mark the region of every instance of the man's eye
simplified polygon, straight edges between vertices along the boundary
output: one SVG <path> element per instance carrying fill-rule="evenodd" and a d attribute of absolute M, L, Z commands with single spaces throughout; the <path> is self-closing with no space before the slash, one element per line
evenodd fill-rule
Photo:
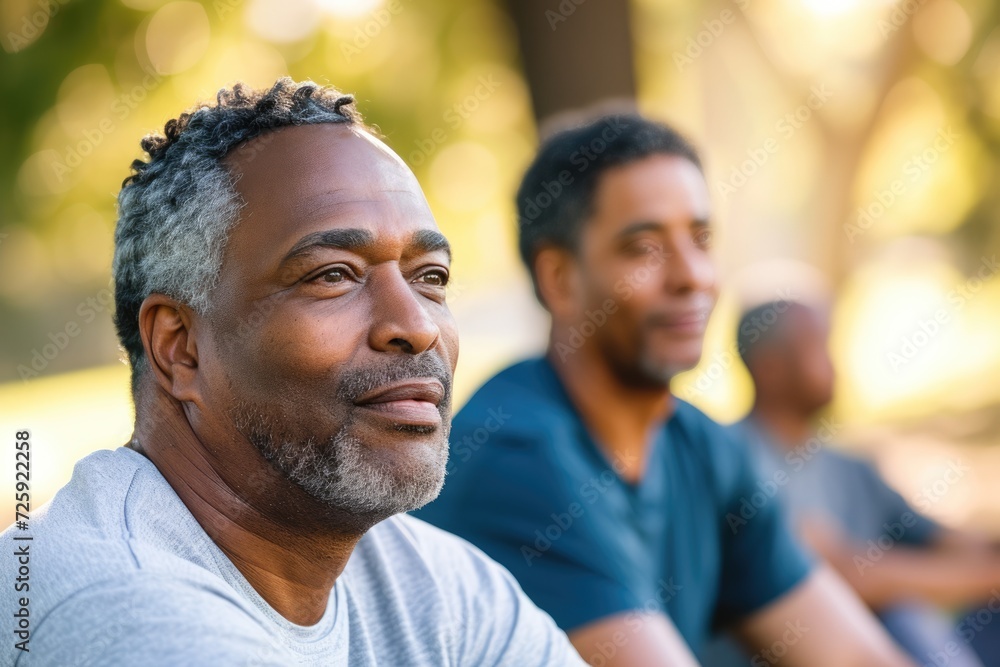
<path fill-rule="evenodd" d="M 648 241 L 643 242 L 637 242 L 630 244 L 626 247 L 626 253 L 633 255 L 644 255 L 661 252 L 662 248 L 659 244 Z"/>
<path fill-rule="evenodd" d="M 697 244 L 704 247 L 710 246 L 712 242 L 713 238 L 712 230 L 708 229 L 702 229 L 695 234 L 694 239 Z"/>
<path fill-rule="evenodd" d="M 442 287 L 447 285 L 449 278 L 448 274 L 443 271 L 432 271 L 422 275 L 419 279 L 423 282 L 435 286 L 440 286 Z"/>
<path fill-rule="evenodd" d="M 315 280 L 327 283 L 341 283 L 349 277 L 347 270 L 341 267 L 336 267 L 328 270 L 317 276 Z"/>

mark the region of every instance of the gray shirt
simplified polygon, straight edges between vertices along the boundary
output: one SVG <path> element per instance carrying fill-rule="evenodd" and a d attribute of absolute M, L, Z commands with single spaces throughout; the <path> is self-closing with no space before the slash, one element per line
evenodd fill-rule
<path fill-rule="evenodd" d="M 817 437 L 792 449 L 782 448 L 754 419 L 748 418 L 732 427 L 744 433 L 758 468 L 759 485 L 766 495 L 770 488 L 775 489 L 793 524 L 797 526 L 804 520 L 818 518 L 825 520 L 862 544 L 888 534 L 896 541 L 915 546 L 929 544 L 939 533 L 939 525 L 916 510 L 888 485 L 869 462 L 838 451 L 832 444 Z"/>
<path fill-rule="evenodd" d="M 0 665 L 171 665 L 321 665 L 325 666 L 584 665 L 564 634 L 524 594 L 508 572 L 465 541 L 408 515 L 397 515 L 375 526 L 361 539 L 332 590 L 325 614 L 317 624 L 305 627 L 288 621 L 269 606 L 200 526 L 151 461 L 130 449 L 96 451 L 76 464 L 71 481 L 30 518 L 28 531 L 12 527 L 0 535 L 1 623 Z M 23 604 L 26 597 L 30 632 L 29 653 L 15 648 L 16 616 Z M 27 559 L 29 590 L 15 592 L 16 576 Z M 27 548 L 28 558 L 13 555 Z"/>

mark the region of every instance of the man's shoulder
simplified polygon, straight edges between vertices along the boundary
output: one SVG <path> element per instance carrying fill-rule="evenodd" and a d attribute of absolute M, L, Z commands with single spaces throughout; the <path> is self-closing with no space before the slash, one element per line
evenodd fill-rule
<path fill-rule="evenodd" d="M 675 409 L 672 419 L 673 424 L 683 440 L 680 444 L 688 447 L 702 456 L 710 465 L 728 467 L 734 457 L 741 458 L 746 448 L 747 434 L 736 424 L 723 424 L 692 404 L 680 399 L 675 399 Z"/>
<path fill-rule="evenodd" d="M 42 655 L 53 664 L 67 664 L 81 654 L 96 659 L 97 638 L 107 643 L 102 658 L 122 650 L 129 656 L 156 655 L 167 664 L 169 652 L 178 646 L 166 646 L 161 623 L 213 636 L 212 628 L 240 637 L 245 646 L 254 639 L 247 608 L 232 589 L 207 571 L 131 533 L 126 506 L 129 488 L 142 483 L 143 469 L 120 466 L 122 454 L 101 451 L 78 462 L 70 482 L 29 519 L 27 531 L 12 527 L 0 535 L 0 564 L 9 572 L 15 572 L 15 595 L 0 597 L 0 612 L 7 618 L 26 613 L 32 655 Z M 0 649 L 0 664 L 16 653 L 6 654 Z M 167 653 L 153 653 L 155 644 Z M 192 646 L 200 646 L 198 638 L 192 636 Z"/>
<path fill-rule="evenodd" d="M 30 524 L 33 530 L 105 530 L 109 522 L 113 523 L 123 518 L 123 506 L 133 480 L 143 467 L 137 453 L 122 447 L 115 450 L 99 450 L 88 455 L 76 462 L 70 480 L 58 490 L 51 500 L 32 514 Z"/>
<path fill-rule="evenodd" d="M 154 546 L 157 532 L 167 523 L 179 530 L 192 524 L 194 518 L 179 511 L 186 508 L 151 462 L 132 450 L 120 448 L 114 450 L 98 450 L 75 463 L 71 478 L 49 501 L 31 513 L 25 528 L 13 525 L 0 534 L 0 541 L 23 542 L 15 538 L 30 537 L 37 550 L 39 566 L 52 564 L 61 569 L 80 568 L 84 571 L 139 569 L 142 560 L 137 554 Z"/>
<path fill-rule="evenodd" d="M 230 590 L 178 574 L 136 570 L 125 573 L 109 573 L 43 607 L 36 605 L 37 596 L 29 593 L 23 599 L 0 602 L 4 616 L 26 609 L 29 654 L 13 649 L 10 643 L 0 650 L 0 663 L 30 655 L 43 657 L 46 664 L 71 664 L 81 660 L 90 664 L 168 664 L 223 664 L 226 660 L 278 654 L 281 648 L 265 635 L 249 606 Z M 47 578 L 36 585 L 43 588 L 52 581 Z"/>
<path fill-rule="evenodd" d="M 443 632 L 456 646 L 461 664 L 512 664 L 583 665 L 563 633 L 557 629 L 551 618 L 530 601 L 509 571 L 471 543 L 413 516 L 400 514 L 377 524 L 360 541 L 343 575 L 352 595 L 364 610 L 366 605 L 381 604 L 367 609 L 372 624 L 384 619 L 411 616 L 412 622 L 429 635 Z"/>
<path fill-rule="evenodd" d="M 673 418 L 683 424 L 685 428 L 696 429 L 706 429 L 710 431 L 726 431 L 728 427 L 717 421 L 695 405 L 681 398 L 673 396 L 674 408 Z"/>
<path fill-rule="evenodd" d="M 502 428 L 506 434 L 530 438 L 535 434 L 559 428 L 561 424 L 574 421 L 573 413 L 551 368 L 545 358 L 532 358 L 515 363 L 500 371 L 485 382 L 472 396 L 455 417 L 453 424 L 453 433 L 464 435 L 472 434 L 478 429 L 494 432 Z"/>
<path fill-rule="evenodd" d="M 130 571 L 136 569 L 125 535 L 124 503 L 127 491 L 139 468 L 129 465 L 117 451 L 101 450 L 82 459 L 75 465 L 70 481 L 39 509 L 31 512 L 25 526 L 13 525 L 0 534 L 0 546 L 6 560 L 13 553 L 27 553 L 30 573 L 36 583 L 29 582 L 28 587 L 34 592 L 33 599 L 40 606 L 47 602 L 55 603 L 59 599 L 88 586 L 112 572 Z"/>
<path fill-rule="evenodd" d="M 177 534 L 187 529 L 193 519 L 176 510 L 183 505 L 173 506 L 163 501 L 169 487 L 152 465 L 138 453 L 121 448 L 95 452 L 77 462 L 70 480 L 50 501 L 30 515 L 26 530 L 13 525 L 0 535 L 0 562 L 25 566 L 26 575 L 22 592 L 31 602 L 33 613 L 39 618 L 81 596 L 108 595 L 107 589 L 123 590 L 120 582 L 142 582 L 146 587 L 175 578 L 202 590 L 222 591 L 226 588 L 213 573 L 185 556 L 182 547 L 196 543 L 196 538 L 176 539 Z M 173 534 L 163 534 L 160 523 L 173 525 Z"/>

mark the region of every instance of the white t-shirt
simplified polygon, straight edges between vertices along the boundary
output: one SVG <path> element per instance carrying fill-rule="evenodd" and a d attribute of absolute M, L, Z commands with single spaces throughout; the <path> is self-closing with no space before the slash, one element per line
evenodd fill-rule
<path fill-rule="evenodd" d="M 397 515 L 373 527 L 358 544 L 333 589 L 324 617 L 313 626 L 300 626 L 285 619 L 267 604 L 200 526 L 151 461 L 125 447 L 93 453 L 77 463 L 71 481 L 30 518 L 28 531 L 12 527 L 0 535 L 0 617 L 3 621 L 0 665 L 254 666 L 271 665 L 379 666 L 510 665 L 579 666 L 584 664 L 561 631 L 525 595 L 508 572 L 466 541 L 407 515 Z M 16 629 L 22 598 L 28 598 L 29 652 L 16 649 Z M 15 578 L 27 559 L 29 590 L 15 591 Z"/>

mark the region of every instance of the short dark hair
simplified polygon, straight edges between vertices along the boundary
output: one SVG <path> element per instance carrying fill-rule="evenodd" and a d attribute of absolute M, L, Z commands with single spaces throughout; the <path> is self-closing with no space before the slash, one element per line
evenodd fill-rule
<path fill-rule="evenodd" d="M 141 304 L 150 293 L 157 292 L 176 298 L 202 313 L 207 310 L 209 294 L 218 279 L 226 237 L 238 219 L 242 203 L 234 188 L 235 179 L 223 162 L 232 149 L 261 135 L 286 126 L 326 123 L 349 124 L 369 131 L 353 104 L 354 98 L 330 87 L 283 77 L 268 88 L 254 89 L 240 83 L 218 92 L 215 104 L 199 104 L 166 123 L 163 134 L 149 134 L 140 143 L 150 160 L 135 160 L 118 196 L 118 213 L 113 264 L 116 308 L 114 318 L 117 333 L 131 365 L 133 392 L 147 365 L 140 336 L 138 317 Z"/>
<path fill-rule="evenodd" d="M 516 196 L 520 255 L 532 276 L 537 296 L 538 292 L 533 263 L 538 251 L 549 245 L 576 251 L 583 224 L 590 214 L 594 195 L 601 175 L 607 170 L 659 154 L 682 157 L 702 169 L 701 161 L 694 147 L 678 132 L 667 125 L 632 114 L 613 114 L 604 116 L 584 125 L 556 133 L 545 141 L 524 175 Z"/>
<path fill-rule="evenodd" d="M 780 340 L 785 333 L 785 326 L 791 313 L 796 311 L 807 310 L 808 306 L 797 301 L 779 299 L 766 302 L 758 305 L 745 311 L 740 318 L 737 331 L 737 350 L 743 363 L 749 368 L 753 354 L 759 348 Z"/>

